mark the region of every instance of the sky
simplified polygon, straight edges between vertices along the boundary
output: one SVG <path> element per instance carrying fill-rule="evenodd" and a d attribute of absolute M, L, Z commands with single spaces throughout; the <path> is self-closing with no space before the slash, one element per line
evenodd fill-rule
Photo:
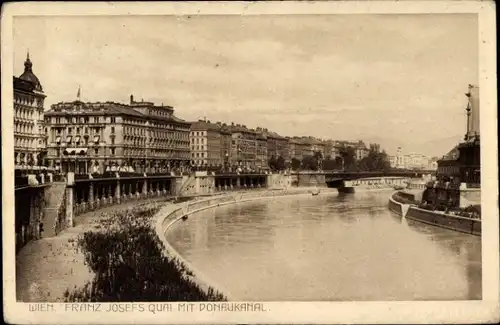
<path fill-rule="evenodd" d="M 467 86 L 478 83 L 478 17 L 472 14 L 392 15 L 322 15 L 198 16 L 18 17 L 14 18 L 14 75 L 19 76 L 23 71 L 26 54 L 29 49 L 34 72 L 40 80 L 47 96 L 45 107 L 58 102 L 75 100 L 80 85 L 82 101 L 105 101 L 128 102 L 131 94 L 137 99 L 173 106 L 178 117 L 192 121 L 205 117 L 209 120 L 243 124 L 250 128 L 265 127 L 286 136 L 307 135 L 322 138 L 377 141 L 390 153 L 394 153 L 396 146 L 402 146 L 404 152 L 418 152 L 430 155 L 443 155 L 464 135 L 466 124 L 465 111 Z"/>

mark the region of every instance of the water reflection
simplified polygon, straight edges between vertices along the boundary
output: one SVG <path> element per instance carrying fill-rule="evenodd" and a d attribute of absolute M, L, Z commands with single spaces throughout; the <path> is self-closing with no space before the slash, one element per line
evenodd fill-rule
<path fill-rule="evenodd" d="M 231 295 L 242 300 L 407 300 L 449 300 L 481 298 L 481 255 L 480 238 L 405 220 L 387 210 L 387 192 L 376 193 L 357 193 L 353 195 L 309 196 L 274 199 L 224 206 L 198 213 L 186 221 L 176 224 L 167 234 L 169 242 L 190 262 L 209 277 L 229 290 Z"/>

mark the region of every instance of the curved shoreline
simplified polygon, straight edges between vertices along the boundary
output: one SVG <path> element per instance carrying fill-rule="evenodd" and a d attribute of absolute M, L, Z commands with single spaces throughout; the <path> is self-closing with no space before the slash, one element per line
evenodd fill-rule
<path fill-rule="evenodd" d="M 294 188 L 257 191 L 231 192 L 221 195 L 215 195 L 199 201 L 181 203 L 173 205 L 168 205 L 160 209 L 156 216 L 156 231 L 165 247 L 165 254 L 177 259 L 183 263 L 192 274 L 187 276 L 201 288 L 207 290 L 211 287 L 220 292 L 226 297 L 228 301 L 237 301 L 237 297 L 235 297 L 226 289 L 220 284 L 215 282 L 200 271 L 189 262 L 170 244 L 166 238 L 166 234 L 169 229 L 181 219 L 190 215 L 209 209 L 231 204 L 235 204 L 265 199 L 284 198 L 292 196 L 301 196 L 312 195 L 312 191 L 316 187 L 304 187 L 302 188 Z M 321 188 L 318 196 L 324 196 L 328 195 L 339 194 L 336 189 L 331 189 Z M 391 188 L 359 188 L 361 193 L 375 191 L 394 190 Z M 195 209 L 189 209 L 192 205 Z"/>
<path fill-rule="evenodd" d="M 186 275 L 202 289 L 206 291 L 211 287 L 220 292 L 226 297 L 228 301 L 235 301 L 238 299 L 231 295 L 230 292 L 221 285 L 209 278 L 195 267 L 188 261 L 170 244 L 166 238 L 167 231 L 175 224 L 184 217 L 206 210 L 226 205 L 254 201 L 261 199 L 268 199 L 302 195 L 312 195 L 309 187 L 302 190 L 294 190 L 290 191 L 284 190 L 270 190 L 259 192 L 233 192 L 226 195 L 215 195 L 204 200 L 168 205 L 160 209 L 156 216 L 156 231 L 165 247 L 164 253 L 182 262 L 193 275 Z M 198 205 L 208 203 L 201 207 L 191 210 L 188 208 L 192 205 Z M 336 194 L 338 191 L 326 191 L 326 193 L 319 193 L 319 195 Z"/>

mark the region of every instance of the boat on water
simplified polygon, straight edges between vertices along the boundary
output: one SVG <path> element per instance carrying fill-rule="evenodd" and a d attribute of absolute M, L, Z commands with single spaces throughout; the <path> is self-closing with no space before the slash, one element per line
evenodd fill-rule
<path fill-rule="evenodd" d="M 320 191 L 319 189 L 314 189 L 312 192 L 312 196 L 316 196 L 319 195 Z"/>
<path fill-rule="evenodd" d="M 395 185 L 394 188 L 394 190 L 401 190 L 405 189 L 405 187 L 400 185 Z"/>

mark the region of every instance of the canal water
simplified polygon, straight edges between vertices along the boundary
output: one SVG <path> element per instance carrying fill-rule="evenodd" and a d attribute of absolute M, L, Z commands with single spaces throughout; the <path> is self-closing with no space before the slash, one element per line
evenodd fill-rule
<path fill-rule="evenodd" d="M 167 233 L 167 240 L 183 257 L 221 289 L 229 293 L 233 299 L 253 301 L 336 301 L 407 300 L 464 300 L 481 299 L 481 237 L 455 232 L 403 219 L 388 210 L 387 204 L 390 191 L 338 194 L 314 196 L 294 196 L 229 205 L 197 213 L 187 220 L 176 223 Z"/>

